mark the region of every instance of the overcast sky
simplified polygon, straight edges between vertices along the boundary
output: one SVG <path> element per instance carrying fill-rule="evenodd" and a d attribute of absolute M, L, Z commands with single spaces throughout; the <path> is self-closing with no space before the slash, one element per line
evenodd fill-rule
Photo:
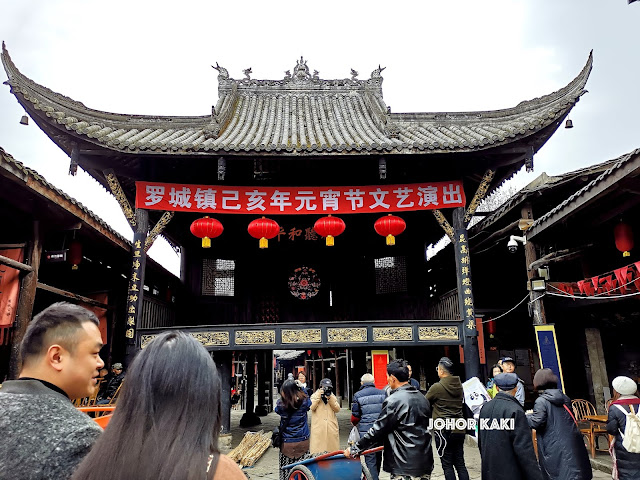
<path fill-rule="evenodd" d="M 541 173 L 558 174 L 604 161 L 640 147 L 640 52 L 636 35 L 640 18 L 640 3 L 628 5 L 626 0 L 498 0 L 344 1 L 326 0 L 319 2 L 246 0 L 242 2 L 115 0 L 106 3 L 75 0 L 1 0 L 0 33 L 17 67 L 32 80 L 99 110 L 118 113 L 170 115 L 207 115 L 217 100 L 217 72 L 210 67 L 217 62 L 228 69 L 232 78 L 243 78 L 242 70 L 251 66 L 254 79 L 282 79 L 302 54 L 311 70 L 319 70 L 321 79 L 347 78 L 352 67 L 365 79 L 380 63 L 384 68 L 383 95 L 393 112 L 469 111 L 501 109 L 555 91 L 570 82 L 585 65 L 590 50 L 594 49 L 594 67 L 583 97 L 571 114 L 575 129 L 560 129 L 534 158 L 535 173 L 517 177 L 519 187 Z M 106 220 L 129 239 L 133 235 L 115 200 L 82 171 L 74 178 L 67 175 L 69 159 L 33 122 L 27 127 L 18 124 L 23 111 L 7 87 L 0 84 L 0 146 Z M 178 275 L 179 262 L 166 243 L 157 241 L 150 254 Z"/>

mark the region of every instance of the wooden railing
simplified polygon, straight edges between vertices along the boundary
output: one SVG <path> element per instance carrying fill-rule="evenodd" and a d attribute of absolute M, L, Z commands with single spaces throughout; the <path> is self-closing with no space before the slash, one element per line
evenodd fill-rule
<path fill-rule="evenodd" d="M 152 328 L 173 327 L 176 323 L 176 319 L 175 308 L 172 304 L 168 304 L 150 296 L 145 295 L 144 299 L 142 315 L 140 321 L 139 328 Z"/>
<path fill-rule="evenodd" d="M 434 302 L 428 308 L 429 318 L 435 319 L 452 320 L 459 320 L 460 318 L 457 289 L 454 289 L 442 295 Z"/>

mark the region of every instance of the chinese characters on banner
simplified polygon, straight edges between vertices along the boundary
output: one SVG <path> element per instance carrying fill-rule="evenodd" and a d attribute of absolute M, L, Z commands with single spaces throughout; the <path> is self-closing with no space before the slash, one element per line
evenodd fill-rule
<path fill-rule="evenodd" d="M 263 215 L 296 214 L 383 213 L 460 207 L 465 205 L 465 197 L 461 181 L 448 181 L 417 184 L 347 187 L 237 187 L 218 185 L 194 185 L 148 182 L 136 182 L 136 208 L 169 211 L 183 211 L 213 213 L 257 214 Z"/>
<path fill-rule="evenodd" d="M 127 299 L 127 305 L 126 309 L 127 314 L 125 335 L 129 343 L 135 343 L 135 338 L 136 320 L 138 317 L 138 310 L 142 304 L 141 300 L 144 296 L 142 280 L 144 275 L 143 271 L 146 258 L 146 254 L 143 249 L 145 233 L 134 233 L 133 256 L 132 267 Z"/>
<path fill-rule="evenodd" d="M 18 302 L 20 285 L 20 273 L 18 270 L 5 265 L 0 265 L 0 345 L 4 345 L 9 339 L 9 329 L 13 324 L 15 319 Z M 11 249 L 0 250 L 0 254 L 18 262 L 23 262 L 23 248 Z"/>
<path fill-rule="evenodd" d="M 460 314 L 463 322 L 466 336 L 477 336 L 475 312 L 473 296 L 471 285 L 470 263 L 469 248 L 467 238 L 466 230 L 456 229 L 455 233 L 457 242 L 455 243 L 456 253 L 456 259 L 458 259 L 459 279 L 459 284 L 461 300 L 461 310 Z"/>

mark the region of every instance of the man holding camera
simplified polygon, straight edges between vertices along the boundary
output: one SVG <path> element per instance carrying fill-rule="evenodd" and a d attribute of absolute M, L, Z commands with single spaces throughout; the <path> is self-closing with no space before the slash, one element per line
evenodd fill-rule
<path fill-rule="evenodd" d="M 333 386 L 330 379 L 325 378 L 320 381 L 320 387 L 311 397 L 311 404 L 312 420 L 310 438 L 310 451 L 312 454 L 339 450 L 339 431 L 336 413 L 341 409 L 333 392 Z"/>

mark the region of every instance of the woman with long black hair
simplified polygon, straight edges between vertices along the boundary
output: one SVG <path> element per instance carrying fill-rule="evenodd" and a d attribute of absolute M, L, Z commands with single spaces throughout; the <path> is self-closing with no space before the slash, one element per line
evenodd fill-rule
<path fill-rule="evenodd" d="M 214 363 L 206 349 L 194 338 L 181 332 L 168 332 L 158 336 L 139 353 L 131 365 L 116 409 L 108 426 L 72 477 L 73 480 L 210 480 L 246 480 L 245 476 L 233 461 L 219 453 L 217 444 L 220 427 L 220 380 Z"/>
<path fill-rule="evenodd" d="M 280 476 L 280 480 L 286 480 L 287 476 L 282 467 L 298 461 L 306 457 L 309 453 L 309 440 L 310 434 L 307 414 L 311 406 L 311 402 L 306 393 L 298 386 L 294 380 L 286 380 L 281 387 L 281 397 L 277 402 L 275 412 L 281 416 L 280 428 L 282 439 L 279 456 Z"/>

